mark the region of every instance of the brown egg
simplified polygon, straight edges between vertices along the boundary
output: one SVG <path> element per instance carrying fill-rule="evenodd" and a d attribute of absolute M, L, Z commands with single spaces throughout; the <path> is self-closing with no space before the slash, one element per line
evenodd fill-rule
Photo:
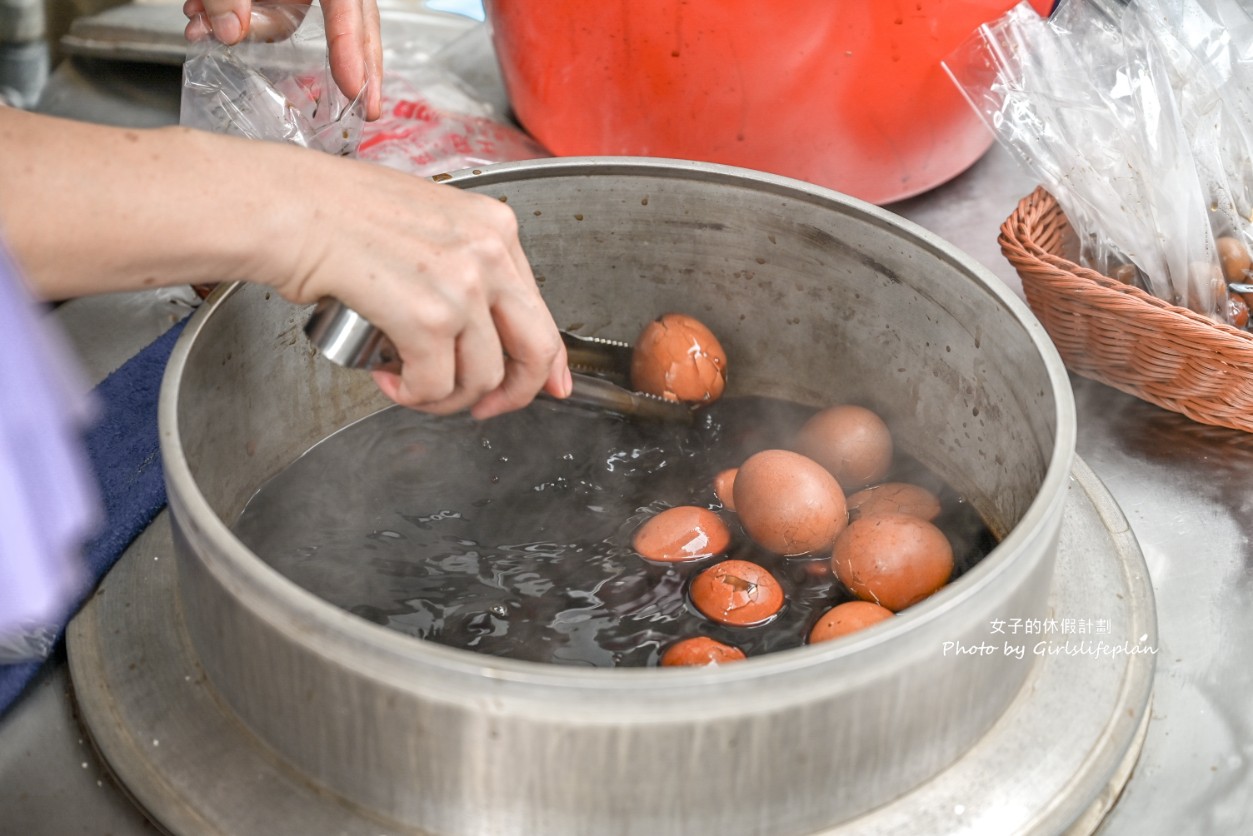
<path fill-rule="evenodd" d="M 858 600 L 842 603 L 826 611 L 812 627 L 808 639 L 811 644 L 827 641 L 847 635 L 894 616 L 893 611 L 872 602 Z"/>
<path fill-rule="evenodd" d="M 632 353 L 631 376 L 632 385 L 636 390 L 672 400 L 693 403 L 710 403 L 718 399 L 724 391 L 727 363 L 726 354 L 718 340 L 706 326 L 691 317 L 676 313 L 668 313 L 647 325 L 637 339 Z"/>
<path fill-rule="evenodd" d="M 1111 270 L 1110 277 L 1123 284 L 1132 285 L 1138 285 L 1138 271 L 1134 264 L 1119 264 Z"/>
<path fill-rule="evenodd" d="M 800 555 L 828 549 L 847 523 L 847 511 L 844 493 L 835 478 L 816 462 L 797 453 L 784 450 L 765 450 L 750 456 L 739 468 L 734 485 L 734 502 L 742 527 L 756 543 L 769 550 L 784 555 Z"/>
<path fill-rule="evenodd" d="M 800 428 L 792 449 L 816 461 L 832 473 L 845 490 L 852 490 L 881 481 L 885 478 L 892 464 L 893 446 L 890 432 L 884 421 L 873 411 L 857 405 L 847 404 L 825 408 L 814 415 Z"/>
<path fill-rule="evenodd" d="M 1218 255 L 1224 277 L 1229 282 L 1241 283 L 1247 281 L 1247 274 L 1253 264 L 1253 259 L 1244 243 L 1238 238 L 1230 236 L 1224 236 L 1217 239 L 1216 243 Z"/>
<path fill-rule="evenodd" d="M 740 649 L 705 636 L 697 636 L 680 640 L 667 648 L 660 658 L 660 666 L 713 666 L 746 659 L 746 655 Z"/>
<path fill-rule="evenodd" d="M 694 506 L 678 506 L 664 511 L 650 518 L 637 529 L 633 539 L 633 547 L 642 557 L 659 562 L 681 562 L 695 560 L 723 553 L 731 543 L 731 532 L 727 525 L 717 513 L 706 508 Z"/>
<path fill-rule="evenodd" d="M 1250 310 L 1244 297 L 1237 293 L 1233 292 L 1228 294 L 1227 323 L 1239 329 L 1247 328 L 1250 316 Z"/>
<path fill-rule="evenodd" d="M 1226 283 L 1223 274 L 1223 269 L 1217 264 L 1206 262 L 1193 262 L 1189 268 L 1189 283 L 1187 293 L 1186 306 L 1193 310 L 1206 316 L 1221 316 L 1224 311 L 1222 301 L 1227 292 Z"/>
<path fill-rule="evenodd" d="M 733 491 L 738 468 L 729 468 L 721 471 L 715 476 L 713 485 L 715 494 L 724 507 L 731 511 L 735 510 Z"/>
<path fill-rule="evenodd" d="M 785 601 L 781 585 L 766 569 L 754 563 L 733 559 L 721 562 L 703 571 L 693 579 L 689 592 L 693 605 L 705 616 L 719 623 L 735 626 L 748 626 L 764 623 L 778 613 Z"/>
<path fill-rule="evenodd" d="M 944 534 L 933 524 L 913 515 L 897 513 L 880 513 L 859 518 L 851 523 L 835 542 L 832 561 L 835 572 L 840 581 L 860 599 L 877 603 L 896 613 L 924 599 L 945 585 L 951 576 L 954 562 L 952 548 Z"/>
<path fill-rule="evenodd" d="M 850 519 L 882 512 L 897 512 L 911 514 L 931 522 L 939 516 L 941 509 L 940 501 L 931 491 L 917 485 L 901 482 L 889 482 L 872 486 L 853 493 L 847 499 Z"/>
<path fill-rule="evenodd" d="M 805 580 L 815 583 L 829 583 L 833 578 L 833 572 L 830 559 L 825 557 L 824 559 L 797 561 L 802 572 Z"/>

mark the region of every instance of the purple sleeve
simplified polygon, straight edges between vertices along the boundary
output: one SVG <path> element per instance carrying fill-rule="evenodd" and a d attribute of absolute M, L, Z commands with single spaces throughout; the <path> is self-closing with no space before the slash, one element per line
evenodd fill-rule
<path fill-rule="evenodd" d="M 30 296 L 10 255 L 0 246 L 0 664 L 45 657 L 65 615 L 87 581 L 81 555 L 83 544 L 94 532 L 100 521 L 99 501 L 81 438 L 91 413 L 90 399 L 68 347 L 42 307 Z"/>

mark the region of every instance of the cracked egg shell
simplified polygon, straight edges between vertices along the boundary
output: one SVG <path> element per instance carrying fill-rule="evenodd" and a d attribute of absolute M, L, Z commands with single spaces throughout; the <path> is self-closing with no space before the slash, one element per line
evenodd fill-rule
<path fill-rule="evenodd" d="M 832 564 L 837 577 L 859 599 L 879 604 L 894 612 L 898 612 L 923 600 L 944 586 L 951 576 L 954 564 L 953 550 L 945 534 L 932 523 L 910 514 L 889 512 L 864 516 L 850 523 L 834 543 Z"/>
<path fill-rule="evenodd" d="M 637 529 L 633 539 L 633 549 L 646 559 L 658 562 L 673 563 L 697 560 L 725 552 L 731 543 L 731 530 L 718 514 L 706 508 L 695 506 L 677 506 L 663 511 L 647 520 Z"/>
<path fill-rule="evenodd" d="M 669 646 L 663 653 L 660 659 L 660 666 L 713 666 L 746 659 L 746 655 L 740 649 L 705 636 L 696 636 L 683 639 Z"/>
<path fill-rule="evenodd" d="M 808 554 L 829 549 L 847 523 L 847 509 L 845 495 L 836 479 L 818 463 L 795 452 L 775 449 L 758 452 L 748 458 L 740 467 L 735 478 L 733 496 L 736 512 L 745 531 L 754 542 L 766 549 L 785 556 Z"/>
<path fill-rule="evenodd" d="M 689 591 L 692 604 L 706 617 L 718 623 L 734 626 L 751 626 L 763 623 L 773 618 L 783 606 L 784 594 L 781 585 L 767 569 L 749 561 L 731 559 L 719 563 L 703 571 L 693 579 Z"/>
<path fill-rule="evenodd" d="M 720 398 L 725 387 L 727 360 L 723 347 L 708 327 L 692 317 L 677 313 L 667 313 L 645 327 L 634 344 L 631 367 L 631 381 L 633 389 L 670 400 L 696 404 L 708 404 Z"/>

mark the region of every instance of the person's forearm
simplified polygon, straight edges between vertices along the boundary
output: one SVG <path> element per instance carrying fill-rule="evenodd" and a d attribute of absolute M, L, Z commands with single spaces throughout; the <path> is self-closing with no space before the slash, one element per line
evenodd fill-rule
<path fill-rule="evenodd" d="M 177 128 L 122 129 L 48 117 L 0 106 L 0 234 L 12 250 L 36 293 L 50 300 L 101 292 L 260 277 L 253 274 L 257 248 L 270 245 L 272 170 L 265 145 Z"/>
<path fill-rule="evenodd" d="M 398 402 L 441 415 L 470 407 L 484 418 L 527 404 L 541 386 L 561 397 L 569 393 L 570 379 L 559 333 L 537 286 L 519 238 L 516 214 L 502 201 L 372 164 L 279 143 L 253 141 L 181 129 L 127 130 L 64 121 L 0 108 L 0 228 L 38 294 L 47 299 L 166 285 L 243 280 L 267 284 L 292 303 L 307 304 L 328 296 L 339 299 L 387 333 L 402 358 L 402 374 L 375 373 L 383 392 Z"/>

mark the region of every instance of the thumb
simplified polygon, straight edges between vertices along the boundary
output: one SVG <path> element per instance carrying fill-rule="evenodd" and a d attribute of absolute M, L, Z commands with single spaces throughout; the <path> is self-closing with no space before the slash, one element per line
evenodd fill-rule
<path fill-rule="evenodd" d="M 251 0 L 203 0 L 204 12 L 213 35 L 222 43 L 230 45 L 238 43 L 246 34 L 250 17 Z"/>
<path fill-rule="evenodd" d="M 552 396 L 562 400 L 571 394 L 572 386 L 572 380 L 566 351 L 564 345 L 554 358 L 546 381 L 542 389 Z"/>

